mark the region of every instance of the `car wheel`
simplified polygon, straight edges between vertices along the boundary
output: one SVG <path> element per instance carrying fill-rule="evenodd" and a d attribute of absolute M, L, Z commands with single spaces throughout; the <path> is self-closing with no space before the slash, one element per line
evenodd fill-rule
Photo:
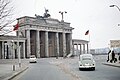
<path fill-rule="evenodd" d="M 81 70 L 81 68 L 78 69 Z"/>
<path fill-rule="evenodd" d="M 93 67 L 92 70 L 95 70 L 95 67 Z"/>

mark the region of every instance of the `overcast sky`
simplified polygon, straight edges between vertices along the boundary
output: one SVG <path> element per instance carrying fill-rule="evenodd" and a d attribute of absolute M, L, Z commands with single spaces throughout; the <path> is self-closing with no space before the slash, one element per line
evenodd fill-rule
<path fill-rule="evenodd" d="M 24 16 L 32 16 L 32 17 L 36 14 L 40 15 L 42 16 L 44 12 L 44 8 L 49 9 L 49 13 L 51 14 L 51 18 L 55 18 L 56 19 L 61 20 L 61 13 L 60 15 L 59 11 L 67 11 L 67 14 L 64 14 L 64 21 L 66 22 L 70 22 L 72 27 L 74 28 L 73 33 L 72 35 L 73 39 L 80 39 L 89 40 L 89 37 L 84 35 L 87 30 L 91 31 L 89 32 L 90 36 L 90 40 L 91 48 L 101 48 L 108 47 L 108 45 L 110 40 L 120 39 L 120 27 L 117 25 L 120 24 L 120 11 L 115 7 L 108 7 L 113 4 L 114 4 L 120 7 L 120 0 L 12 0 L 14 5 L 15 9 L 14 13 L 16 18 Z"/>

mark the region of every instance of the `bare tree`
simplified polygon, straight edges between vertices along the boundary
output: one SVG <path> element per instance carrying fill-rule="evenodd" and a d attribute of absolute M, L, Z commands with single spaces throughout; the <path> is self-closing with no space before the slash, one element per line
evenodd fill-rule
<path fill-rule="evenodd" d="M 9 0 L 0 0 L 0 30 L 7 26 L 13 22 L 12 18 L 12 14 L 13 8 L 11 5 L 11 1 Z"/>

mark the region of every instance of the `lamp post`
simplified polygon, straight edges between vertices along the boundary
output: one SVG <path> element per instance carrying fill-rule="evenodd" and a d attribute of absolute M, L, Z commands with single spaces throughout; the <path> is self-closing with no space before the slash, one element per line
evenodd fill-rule
<path fill-rule="evenodd" d="M 12 45 L 11 43 L 11 45 L 12 49 L 11 47 L 12 52 L 11 50 L 12 55 L 12 59 L 16 58 L 13 56 L 15 55 L 14 52 L 14 40 L 11 40 Z M 15 68 L 15 64 L 12 65 L 12 70 L 15 71 L 16 69 Z"/>
<path fill-rule="evenodd" d="M 110 5 L 110 7 L 116 7 L 120 12 L 120 8 L 116 5 Z"/>
<path fill-rule="evenodd" d="M 111 5 L 108 7 L 116 7 L 120 12 L 120 8 L 116 5 Z M 120 26 L 120 24 L 117 25 Z"/>
<path fill-rule="evenodd" d="M 63 14 L 68 12 L 64 11 L 64 12 L 61 11 L 58 12 L 62 15 L 62 20 L 60 20 L 64 22 L 63 18 Z"/>
<path fill-rule="evenodd" d="M 17 39 L 18 37 L 17 44 L 17 48 L 18 58 L 18 62 L 20 68 L 21 66 L 21 59 L 20 55 L 21 57 L 20 52 L 19 39 L 19 31 L 18 29 L 18 33 L 17 37 L 18 35 Z"/>

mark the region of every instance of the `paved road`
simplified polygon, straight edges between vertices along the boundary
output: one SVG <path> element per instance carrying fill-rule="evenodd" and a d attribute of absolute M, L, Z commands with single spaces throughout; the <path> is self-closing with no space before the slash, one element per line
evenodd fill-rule
<path fill-rule="evenodd" d="M 96 64 L 96 70 L 94 71 L 87 70 L 81 71 L 79 71 L 78 67 L 78 63 L 76 62 L 77 63 L 72 63 L 71 66 L 71 70 L 73 70 L 78 76 L 79 74 L 80 79 L 85 80 L 120 80 L 120 68 L 116 67 L 103 65 L 103 64 L 101 63 L 106 61 L 106 56 L 102 56 L 104 55 L 100 56 L 95 56 Z"/>
<path fill-rule="evenodd" d="M 43 59 L 39 59 L 37 64 L 29 64 L 29 69 L 25 72 L 20 75 L 13 80 L 120 80 L 120 68 L 111 66 L 103 65 L 102 63 L 106 61 L 107 60 L 107 56 L 101 55 L 99 56 L 95 56 L 96 66 L 96 70 L 94 71 L 84 70 L 86 71 L 79 71 L 78 64 L 78 58 L 68 59 L 69 58 L 65 59 L 55 59 L 51 58 Z"/>
<path fill-rule="evenodd" d="M 26 71 L 15 78 L 12 80 L 71 80 L 72 79 L 70 75 L 65 74 L 59 67 L 55 66 L 53 61 L 49 61 L 52 59 L 39 59 L 37 63 L 30 63 L 29 65 L 29 69 L 27 70 Z"/>

